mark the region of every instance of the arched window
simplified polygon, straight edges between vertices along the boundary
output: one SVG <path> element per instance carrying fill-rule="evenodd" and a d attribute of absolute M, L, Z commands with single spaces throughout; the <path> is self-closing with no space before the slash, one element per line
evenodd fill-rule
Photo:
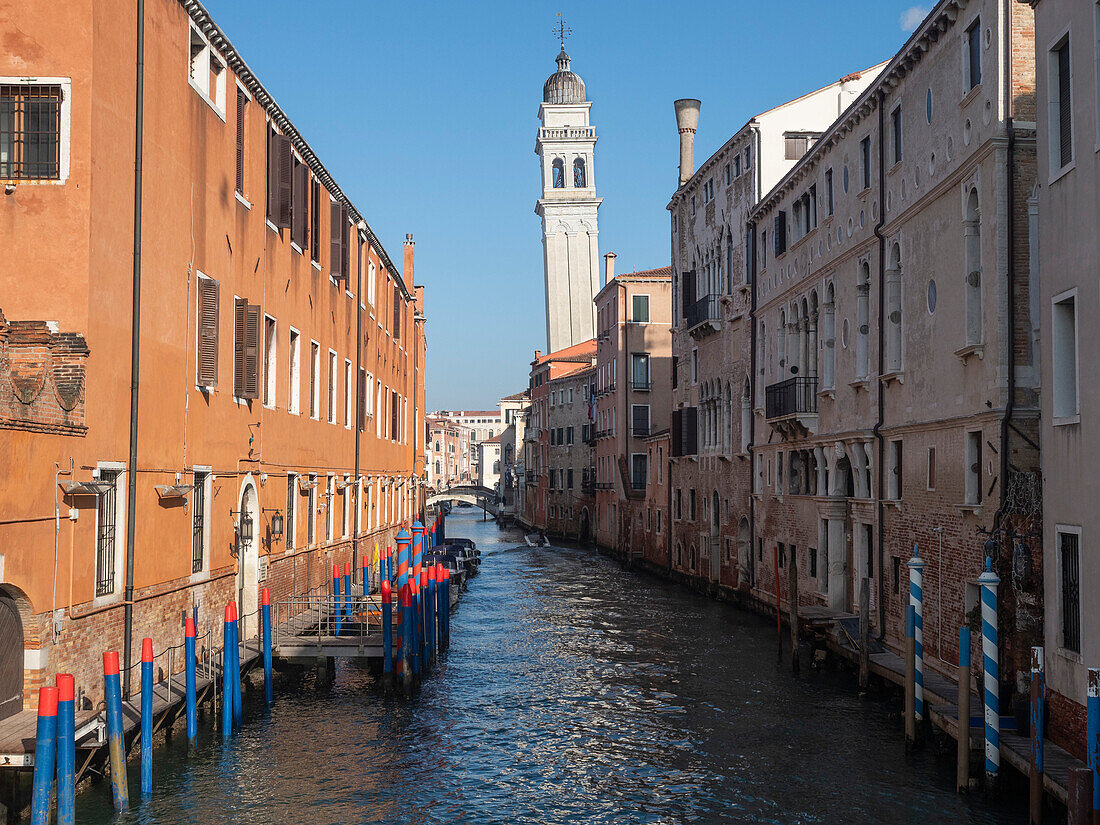
<path fill-rule="evenodd" d="M 786 354 L 786 315 L 785 311 L 781 310 L 779 316 L 777 331 L 778 376 L 781 380 L 785 376 Z"/>
<path fill-rule="evenodd" d="M 823 365 L 823 388 L 832 389 L 835 385 L 835 296 L 833 283 L 829 283 L 826 288 L 824 308 L 824 342 Z"/>
<path fill-rule="evenodd" d="M 573 165 L 574 183 L 574 188 L 583 188 L 587 187 L 586 176 L 585 162 L 583 158 L 578 157 L 574 161 Z"/>
<path fill-rule="evenodd" d="M 965 243 L 965 300 L 966 322 L 966 345 L 980 344 L 982 337 L 981 278 L 982 274 L 981 257 L 981 236 L 979 203 L 977 190 L 973 188 L 968 198 L 964 225 Z"/>
<path fill-rule="evenodd" d="M 886 272 L 887 290 L 887 335 L 886 368 L 888 372 L 899 372 L 902 368 L 902 336 L 901 267 L 901 256 L 900 247 L 896 242 L 890 251 L 889 264 Z"/>
<path fill-rule="evenodd" d="M 856 372 L 859 379 L 867 379 L 869 374 L 869 305 L 870 273 L 869 264 L 865 261 L 860 266 L 857 288 Z"/>
<path fill-rule="evenodd" d="M 564 188 L 564 164 L 562 159 L 558 158 L 553 161 L 552 168 L 552 184 L 553 188 Z"/>
<path fill-rule="evenodd" d="M 741 453 L 747 453 L 751 442 L 751 428 L 752 424 L 751 397 L 750 383 L 747 377 L 744 382 L 741 403 Z"/>

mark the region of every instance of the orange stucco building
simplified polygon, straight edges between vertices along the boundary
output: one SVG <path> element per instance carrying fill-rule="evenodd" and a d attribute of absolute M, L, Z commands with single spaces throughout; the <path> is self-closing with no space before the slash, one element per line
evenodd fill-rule
<path fill-rule="evenodd" d="M 0 501 L 0 719 L 35 704 L 36 686 L 67 670 L 92 702 L 102 696 L 101 654 L 129 643 L 133 662 L 146 635 L 158 651 L 181 641 L 183 614 L 197 613 L 200 634 L 219 625 L 226 601 L 238 599 L 251 635 L 261 586 L 277 599 L 329 580 L 332 562 L 359 561 L 420 512 L 424 477 L 424 320 L 422 288 L 414 283 L 412 237 L 406 238 L 402 268 L 394 264 L 360 212 L 201 5 L 190 0 L 145 1 L 143 91 L 139 97 L 136 4 L 117 0 L 0 0 L 6 43 L 0 58 Z M 135 161 L 140 127 L 140 201 Z"/>

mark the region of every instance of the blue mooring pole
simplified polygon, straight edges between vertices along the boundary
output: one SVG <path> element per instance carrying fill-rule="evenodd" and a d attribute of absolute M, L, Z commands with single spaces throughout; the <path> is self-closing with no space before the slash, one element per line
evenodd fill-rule
<path fill-rule="evenodd" d="M 350 624 L 353 618 L 352 587 L 351 584 L 351 564 L 345 561 L 344 568 L 344 614 L 346 621 Z"/>
<path fill-rule="evenodd" d="M 193 617 L 187 617 L 185 621 L 185 693 L 186 715 L 186 729 L 188 742 L 193 744 L 197 736 L 197 702 L 195 622 Z"/>
<path fill-rule="evenodd" d="M 269 589 L 265 587 L 262 591 L 261 606 L 263 641 L 263 658 L 265 693 L 265 699 L 268 704 L 273 703 L 272 660 L 272 637 L 271 610 Z"/>
<path fill-rule="evenodd" d="M 383 677 L 384 687 L 388 690 L 392 688 L 393 670 L 392 645 L 393 641 L 392 626 L 392 605 L 391 586 L 389 581 L 383 577 L 380 583 L 380 593 L 382 620 L 383 654 Z"/>
<path fill-rule="evenodd" d="M 1029 774 L 1030 786 L 1030 825 L 1041 825 L 1043 809 L 1044 738 L 1044 716 L 1043 709 L 1045 694 L 1043 652 L 1043 646 L 1033 646 L 1031 650 L 1030 721 L 1032 744 L 1031 762 Z"/>
<path fill-rule="evenodd" d="M 1000 762 L 999 668 L 997 589 L 1001 579 L 991 570 L 991 560 L 986 558 L 985 570 L 978 579 L 981 591 L 982 639 L 983 646 L 985 739 L 986 773 L 987 788 L 992 789 L 997 782 Z"/>
<path fill-rule="evenodd" d="M 35 761 L 33 775 L 31 814 L 31 825 L 48 825 L 50 817 L 55 764 L 58 708 L 58 688 L 53 686 L 45 686 L 39 689 L 39 697 L 35 749 Z"/>
<path fill-rule="evenodd" d="M 75 825 L 75 681 L 72 674 L 57 674 L 56 681 L 58 693 L 57 752 L 57 817 L 58 825 Z"/>
<path fill-rule="evenodd" d="M 232 636 L 232 689 L 233 711 L 232 717 L 234 729 L 239 728 L 242 722 L 242 686 L 240 664 L 240 629 L 238 612 L 236 602 L 231 602 L 232 614 L 231 630 Z"/>
<path fill-rule="evenodd" d="M 335 626 L 335 636 L 341 635 L 342 621 L 341 588 L 339 564 L 333 564 L 333 591 Z"/>
<path fill-rule="evenodd" d="M 232 626 L 233 622 L 231 604 L 227 604 L 225 611 L 223 630 L 222 692 L 223 696 L 222 711 L 222 732 L 223 738 L 228 738 L 232 732 L 233 702 L 231 691 L 232 679 Z"/>
<path fill-rule="evenodd" d="M 1087 699 L 1086 748 L 1087 764 L 1092 773 L 1092 806 L 1094 822 L 1100 819 L 1100 669 L 1089 667 L 1087 677 Z"/>
<path fill-rule="evenodd" d="M 425 608 L 426 644 L 426 659 L 429 664 L 433 664 L 435 660 L 436 642 L 436 609 L 437 587 L 435 565 L 429 565 L 425 572 L 427 580 L 427 589 L 428 595 Z"/>
<path fill-rule="evenodd" d="M 105 700 L 107 715 L 107 727 L 113 803 L 117 811 L 128 809 L 128 789 L 121 698 L 121 682 L 119 670 L 119 657 L 117 651 L 106 651 L 104 655 L 104 670 Z"/>
<path fill-rule="evenodd" d="M 142 642 L 141 677 L 140 755 L 140 788 L 143 798 L 152 795 L 152 740 L 153 718 L 153 647 L 151 638 L 144 638 Z"/>

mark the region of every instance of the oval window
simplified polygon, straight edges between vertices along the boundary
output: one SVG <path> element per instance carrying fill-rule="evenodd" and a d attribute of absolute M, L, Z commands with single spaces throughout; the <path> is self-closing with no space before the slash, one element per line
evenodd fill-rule
<path fill-rule="evenodd" d="M 937 289 L 935 279 L 930 279 L 927 288 L 927 305 L 929 314 L 933 314 L 936 308 L 937 300 Z"/>
<path fill-rule="evenodd" d="M 849 322 L 847 318 L 843 320 L 842 331 L 842 346 L 846 349 L 849 344 Z"/>
<path fill-rule="evenodd" d="M 933 97 L 931 88 L 927 89 L 926 102 L 926 117 L 929 124 L 932 122 L 933 114 Z"/>
<path fill-rule="evenodd" d="M 849 170 L 846 164 L 843 169 L 843 189 L 846 194 L 849 189 Z"/>

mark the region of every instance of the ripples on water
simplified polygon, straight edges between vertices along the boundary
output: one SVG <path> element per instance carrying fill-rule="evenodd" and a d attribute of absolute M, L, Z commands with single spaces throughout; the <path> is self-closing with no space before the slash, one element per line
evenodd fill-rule
<path fill-rule="evenodd" d="M 381 698 L 366 670 L 342 662 L 332 689 L 317 689 L 310 674 L 279 684 L 271 713 L 262 708 L 262 689 L 247 696 L 245 728 L 224 747 L 207 715 L 197 752 L 189 757 L 183 735 L 154 752 L 156 795 L 146 804 L 137 803 L 137 758 L 131 760 L 131 793 L 136 805 L 124 819 L 142 823 L 869 823 L 1023 823 L 1025 807 L 1016 799 L 1000 808 L 953 794 L 954 762 L 937 763 L 929 752 L 906 756 L 899 724 L 884 703 L 856 697 L 850 676 L 814 673 L 796 680 L 776 658 L 773 625 L 735 609 L 690 595 L 662 581 L 622 572 L 617 565 L 586 551 L 515 547 L 521 537 L 459 511 L 447 523 L 451 533 L 473 537 L 483 552 L 483 565 L 452 617 L 452 649 L 412 703 Z M 105 783 L 82 794 L 77 803 L 80 823 L 111 822 L 109 787 Z"/>

